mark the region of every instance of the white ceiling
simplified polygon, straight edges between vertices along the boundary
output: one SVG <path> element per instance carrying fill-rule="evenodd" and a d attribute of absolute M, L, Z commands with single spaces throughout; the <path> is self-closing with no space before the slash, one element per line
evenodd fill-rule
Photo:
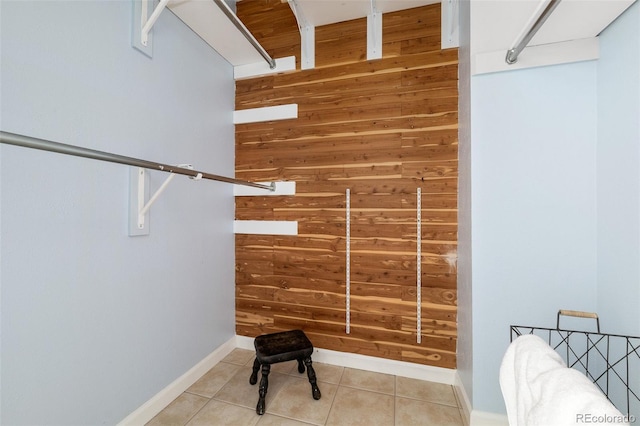
<path fill-rule="evenodd" d="M 298 6 L 301 10 L 308 24 L 314 26 L 318 26 L 365 17 L 371 13 L 372 5 L 377 12 L 385 13 L 418 7 L 426 5 L 440 2 L 440 0 L 295 0 Z"/>
<path fill-rule="evenodd" d="M 529 21 L 543 1 L 539 0 L 473 0 L 471 4 L 471 54 L 500 50 L 507 50 L 512 47 L 522 29 L 526 27 Z M 529 44 L 530 46 L 595 37 L 636 0 L 562 0 Z"/>
<path fill-rule="evenodd" d="M 547 0 L 471 0 L 471 25 L 472 53 L 497 50 L 506 50 L 510 47 L 538 10 L 546 5 Z M 636 0 L 562 0 L 529 45 L 537 45 L 572 40 L 595 37 Z M 378 12 L 384 13 L 427 5 L 439 2 L 441 0 L 294 0 L 309 25 L 318 26 L 364 17 L 371 13 L 372 4 Z"/>

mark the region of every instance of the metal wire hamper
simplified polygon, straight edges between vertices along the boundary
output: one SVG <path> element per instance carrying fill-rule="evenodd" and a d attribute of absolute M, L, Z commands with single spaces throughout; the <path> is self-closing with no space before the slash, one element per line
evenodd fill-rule
<path fill-rule="evenodd" d="M 544 339 L 557 352 L 561 355 L 568 367 L 579 370 L 595 383 L 619 411 L 631 418 L 640 419 L 640 337 L 605 333 L 600 332 L 598 314 L 578 311 L 559 310 L 556 329 L 550 328 L 514 325 L 510 326 L 510 337 L 512 341 L 520 335 L 529 334 L 534 334 Z M 560 329 L 560 319 L 561 315 L 596 319 L 597 332 L 564 329 Z"/>

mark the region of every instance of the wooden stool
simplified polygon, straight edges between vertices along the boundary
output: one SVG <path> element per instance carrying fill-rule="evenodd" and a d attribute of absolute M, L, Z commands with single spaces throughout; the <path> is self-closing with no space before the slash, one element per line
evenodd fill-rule
<path fill-rule="evenodd" d="M 257 383 L 258 371 L 262 365 L 262 378 L 259 387 L 259 400 L 256 409 L 257 415 L 263 415 L 265 411 L 265 399 L 268 387 L 268 376 L 270 372 L 271 364 L 293 360 L 297 360 L 298 364 L 298 372 L 303 374 L 306 365 L 308 378 L 311 385 L 312 395 L 315 400 L 321 399 L 321 393 L 317 385 L 315 372 L 312 366 L 311 356 L 313 352 L 313 346 L 302 330 L 288 331 L 262 335 L 255 338 L 254 344 L 256 351 L 256 357 L 254 361 L 252 374 L 249 381 L 252 386 Z"/>

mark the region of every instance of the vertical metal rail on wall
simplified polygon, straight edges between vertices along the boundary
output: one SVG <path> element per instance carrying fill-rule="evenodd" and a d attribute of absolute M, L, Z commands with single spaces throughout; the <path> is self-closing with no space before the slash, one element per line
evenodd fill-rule
<path fill-rule="evenodd" d="M 416 207 L 417 212 L 416 221 L 417 225 L 416 238 L 417 239 L 416 248 L 417 263 L 416 272 L 416 283 L 417 315 L 417 325 L 416 329 L 417 337 L 417 343 L 421 344 L 421 257 L 422 259 L 421 250 L 421 188 L 417 188 Z"/>
<path fill-rule="evenodd" d="M 346 295 L 346 334 L 350 334 L 350 190 L 348 187 L 346 190 L 346 226 L 345 224 L 346 230 L 346 277 L 345 279 L 346 287 L 345 291 Z"/>

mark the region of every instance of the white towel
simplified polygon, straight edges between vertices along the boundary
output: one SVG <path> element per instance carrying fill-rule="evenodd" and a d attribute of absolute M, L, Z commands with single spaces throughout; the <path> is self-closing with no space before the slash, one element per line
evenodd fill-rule
<path fill-rule="evenodd" d="M 623 415 L 607 400 L 605 395 L 584 375 L 578 371 L 567 367 L 559 355 L 540 337 L 533 335 L 526 335 L 517 338 L 508 348 L 504 356 L 500 370 L 500 383 L 507 410 L 508 421 L 511 426 L 555 426 L 592 424 L 609 425 L 629 425 Z"/>

